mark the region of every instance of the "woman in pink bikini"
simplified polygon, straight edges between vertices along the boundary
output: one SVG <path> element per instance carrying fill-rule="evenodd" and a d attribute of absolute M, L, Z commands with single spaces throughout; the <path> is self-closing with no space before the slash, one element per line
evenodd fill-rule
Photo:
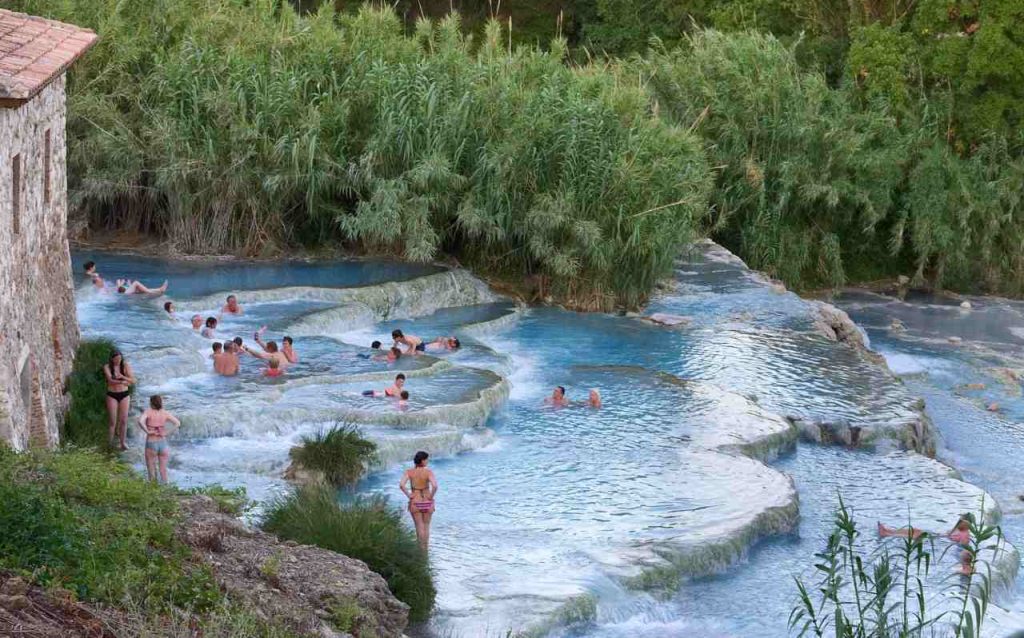
<path fill-rule="evenodd" d="M 164 484 L 168 483 L 167 466 L 169 458 L 169 447 L 166 438 L 171 432 L 167 430 L 167 422 L 173 423 L 174 429 L 180 428 L 180 421 L 170 413 L 163 409 L 162 396 L 155 395 L 150 398 L 150 407 L 141 414 L 138 419 L 138 425 L 146 435 L 145 450 L 145 456 L 149 480 Z"/>
<path fill-rule="evenodd" d="M 429 455 L 423 451 L 418 451 L 414 456 L 414 467 L 405 471 L 401 478 L 399 487 L 409 500 L 408 509 L 413 519 L 417 536 L 420 546 L 425 553 L 428 549 L 431 519 L 435 509 L 434 496 L 438 489 L 437 480 L 432 470 L 427 467 Z"/>

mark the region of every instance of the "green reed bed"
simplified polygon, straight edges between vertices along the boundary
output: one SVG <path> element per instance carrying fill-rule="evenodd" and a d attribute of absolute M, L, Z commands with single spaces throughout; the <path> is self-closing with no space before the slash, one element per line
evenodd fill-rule
<path fill-rule="evenodd" d="M 587 307 L 637 304 L 669 269 L 679 247 L 692 237 L 704 210 L 711 180 L 698 139 L 687 132 L 652 116 L 644 86 L 599 66 L 567 66 L 564 41 L 546 50 L 509 47 L 506 31 L 492 21 L 478 43 L 465 36 L 455 15 L 436 23 L 421 21 L 408 36 L 394 12 L 367 9 L 338 16 L 330 6 L 301 17 L 286 3 L 257 0 L 252 2 L 68 0 L 58 3 L 23 0 L 20 8 L 97 28 L 101 43 L 77 65 L 70 91 L 72 198 L 91 213 L 93 224 L 165 233 L 175 247 L 190 252 L 243 251 L 253 253 L 292 243 L 346 243 L 422 261 L 450 254 L 486 272 L 519 280 L 527 276 L 540 294 L 552 294 Z"/>

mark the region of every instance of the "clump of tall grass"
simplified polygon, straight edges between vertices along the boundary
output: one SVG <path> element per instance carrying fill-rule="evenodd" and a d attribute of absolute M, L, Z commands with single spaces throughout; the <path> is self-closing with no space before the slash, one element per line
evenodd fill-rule
<path fill-rule="evenodd" d="M 1002 536 L 1000 528 L 985 521 L 983 502 L 979 519 L 969 516 L 971 541 L 967 546 L 951 545 L 938 552 L 933 536 L 927 533 L 896 538 L 896 548 L 892 551 L 885 543 L 872 553 L 864 550 L 857 524 L 840 496 L 832 532 L 823 551 L 815 555 L 817 576 L 810 585 L 795 577 L 800 600 L 790 613 L 789 628 L 800 637 L 807 635 L 841 638 L 921 638 L 952 633 L 957 638 L 979 638 L 992 592 L 992 578 L 989 565 L 979 558 L 982 552 L 999 552 Z M 931 576 L 933 567 L 950 548 L 971 553 L 973 569 L 967 574 L 957 573 L 937 580 Z"/>
<path fill-rule="evenodd" d="M 112 342 L 105 340 L 82 341 L 76 352 L 72 371 L 68 383 L 70 405 L 65 417 L 62 439 L 64 443 L 82 447 L 91 447 L 97 449 L 105 449 L 109 446 L 108 433 L 108 423 L 109 419 L 106 406 L 106 384 L 102 368 L 109 360 L 111 354 L 116 348 Z"/>
<path fill-rule="evenodd" d="M 351 502 L 339 504 L 335 491 L 323 486 L 304 487 L 271 505 L 262 523 L 264 529 L 282 538 L 331 550 L 362 561 L 386 580 L 391 591 L 397 598 L 410 606 L 410 622 L 425 621 L 433 608 L 436 592 L 427 556 L 420 548 L 412 530 L 402 522 L 402 513 L 391 507 L 380 497 L 368 498 L 360 497 Z"/>
<path fill-rule="evenodd" d="M 322 473 L 327 483 L 335 487 L 351 487 L 362 477 L 377 457 L 377 447 L 375 443 L 364 438 L 359 427 L 342 424 L 336 424 L 326 429 L 321 429 L 312 435 L 303 436 L 301 444 L 291 449 L 290 456 L 292 461 L 305 469 Z"/>

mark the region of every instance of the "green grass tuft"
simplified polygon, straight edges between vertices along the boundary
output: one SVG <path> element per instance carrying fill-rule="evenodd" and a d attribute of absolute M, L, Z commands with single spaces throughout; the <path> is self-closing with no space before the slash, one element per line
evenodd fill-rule
<path fill-rule="evenodd" d="M 363 561 L 386 580 L 391 591 L 397 598 L 410 606 L 410 622 L 419 622 L 427 619 L 434 605 L 436 591 L 427 557 L 419 547 L 413 531 L 402 522 L 402 512 L 389 506 L 383 498 L 358 498 L 353 502 L 339 505 L 334 490 L 319 486 L 303 488 L 271 505 L 263 523 L 264 529 L 283 538 L 328 549 Z"/>
<path fill-rule="evenodd" d="M 301 445 L 291 450 L 290 455 L 292 460 L 304 469 L 322 472 L 327 482 L 336 487 L 351 487 L 364 475 L 370 465 L 375 461 L 377 454 L 377 444 L 364 438 L 361 431 L 358 427 L 347 425 L 335 425 L 327 429 L 321 429 L 316 434 L 303 437 Z"/>

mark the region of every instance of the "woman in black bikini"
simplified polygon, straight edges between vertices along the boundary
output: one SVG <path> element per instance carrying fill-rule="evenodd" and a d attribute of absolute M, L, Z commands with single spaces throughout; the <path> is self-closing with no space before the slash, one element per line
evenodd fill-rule
<path fill-rule="evenodd" d="M 424 552 L 428 550 L 431 518 L 435 508 L 434 503 L 434 497 L 438 488 L 437 480 L 432 470 L 427 467 L 428 454 L 423 451 L 418 451 L 413 458 L 415 467 L 407 470 L 403 473 L 399 486 L 401 490 L 409 499 L 408 509 L 413 519 L 417 537 L 420 546 Z"/>
<path fill-rule="evenodd" d="M 127 421 L 130 404 L 130 386 L 136 383 L 132 369 L 125 361 L 123 355 L 115 350 L 111 355 L 108 363 L 103 366 L 103 371 L 107 386 L 106 401 L 109 417 L 109 439 L 111 446 L 115 444 L 115 432 L 120 451 L 127 450 L 126 439 Z"/>

